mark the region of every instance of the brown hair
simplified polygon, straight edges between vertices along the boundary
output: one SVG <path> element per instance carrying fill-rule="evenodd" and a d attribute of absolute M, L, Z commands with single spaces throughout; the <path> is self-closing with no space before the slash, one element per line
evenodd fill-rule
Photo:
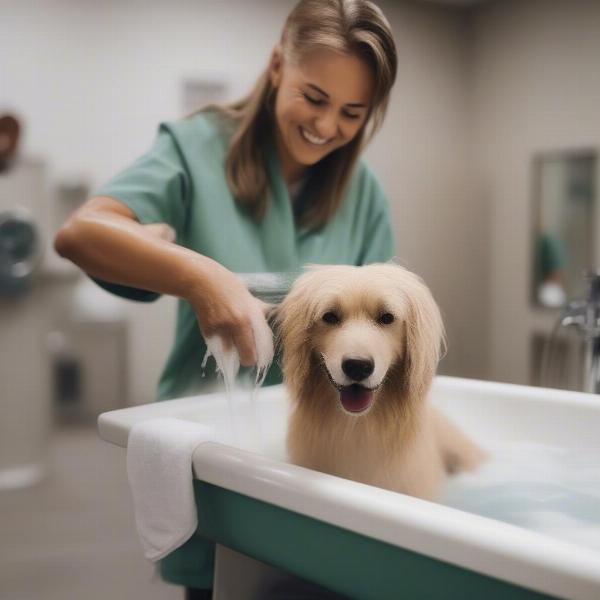
<path fill-rule="evenodd" d="M 390 91 L 395 79 L 397 67 L 396 50 L 389 23 L 379 8 L 370 0 L 301 0 L 286 19 L 281 39 L 281 47 L 284 58 L 297 64 L 310 52 L 317 49 L 328 49 L 355 54 L 367 60 L 373 70 L 375 85 L 372 104 L 365 123 L 351 142 L 327 155 L 311 169 L 319 183 L 312 196 L 311 204 L 301 217 L 303 223 L 318 226 L 325 224 L 335 212 L 341 202 L 361 150 L 381 125 L 386 111 Z M 238 202 L 246 206 L 252 215 L 259 220 L 265 215 L 268 201 L 268 180 L 264 150 L 265 144 L 273 135 L 275 91 L 266 68 L 249 95 L 234 103 L 213 108 L 232 120 L 236 128 L 231 140 L 226 163 L 226 172 L 229 186 Z"/>

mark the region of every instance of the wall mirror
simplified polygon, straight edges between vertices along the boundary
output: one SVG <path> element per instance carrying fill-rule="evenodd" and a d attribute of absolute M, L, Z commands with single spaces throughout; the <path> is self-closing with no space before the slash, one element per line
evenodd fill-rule
<path fill-rule="evenodd" d="M 540 153 L 533 161 L 534 175 L 534 193 L 532 283 L 532 300 L 535 305 L 552 308 L 559 308 L 582 294 L 582 280 L 584 272 L 597 267 L 595 233 L 597 229 L 596 186 L 597 153 L 591 150 Z"/>

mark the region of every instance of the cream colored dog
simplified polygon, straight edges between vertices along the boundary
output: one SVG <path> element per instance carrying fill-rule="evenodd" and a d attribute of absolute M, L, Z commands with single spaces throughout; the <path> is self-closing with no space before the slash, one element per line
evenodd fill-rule
<path fill-rule="evenodd" d="M 380 487 L 429 499 L 435 499 L 447 473 L 475 467 L 485 456 L 463 433 L 427 402 L 427 395 L 438 364 L 444 333 L 440 312 L 428 289 L 416 275 L 397 265 L 377 264 L 363 267 L 339 266 L 314 266 L 299 278 L 277 312 L 280 340 L 283 347 L 283 373 L 293 404 L 287 439 L 290 458 L 295 464 Z"/>

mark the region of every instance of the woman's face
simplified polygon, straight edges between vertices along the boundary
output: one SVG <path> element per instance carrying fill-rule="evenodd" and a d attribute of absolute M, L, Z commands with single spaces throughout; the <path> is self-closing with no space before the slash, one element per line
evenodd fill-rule
<path fill-rule="evenodd" d="M 286 62 L 277 48 L 273 54 L 270 70 L 272 84 L 277 89 L 275 105 L 278 150 L 286 179 L 292 181 L 300 176 L 307 167 L 316 163 L 331 152 L 350 142 L 363 126 L 368 115 L 374 84 L 371 68 L 364 60 L 356 56 L 327 50 L 318 50 L 311 53 L 297 65 Z"/>

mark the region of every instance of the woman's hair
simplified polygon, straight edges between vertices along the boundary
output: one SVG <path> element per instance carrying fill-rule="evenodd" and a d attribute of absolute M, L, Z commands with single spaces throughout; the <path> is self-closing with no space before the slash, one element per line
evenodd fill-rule
<path fill-rule="evenodd" d="M 341 202 L 361 150 L 381 125 L 386 111 L 390 92 L 396 76 L 397 64 L 396 48 L 389 23 L 379 8 L 370 0 L 301 0 L 286 19 L 281 39 L 281 49 L 285 60 L 297 65 L 313 50 L 326 49 L 353 54 L 366 60 L 373 72 L 375 85 L 371 106 L 365 122 L 352 141 L 329 154 L 311 168 L 311 173 L 319 183 L 312 191 L 311 202 L 301 217 L 302 223 L 317 226 L 325 224 L 335 212 Z M 231 140 L 226 163 L 226 172 L 229 186 L 238 202 L 244 205 L 258 221 L 265 215 L 268 201 L 268 178 L 264 148 L 274 136 L 274 110 L 275 91 L 267 68 L 249 95 L 239 101 L 214 108 L 232 120 L 236 126 Z"/>

